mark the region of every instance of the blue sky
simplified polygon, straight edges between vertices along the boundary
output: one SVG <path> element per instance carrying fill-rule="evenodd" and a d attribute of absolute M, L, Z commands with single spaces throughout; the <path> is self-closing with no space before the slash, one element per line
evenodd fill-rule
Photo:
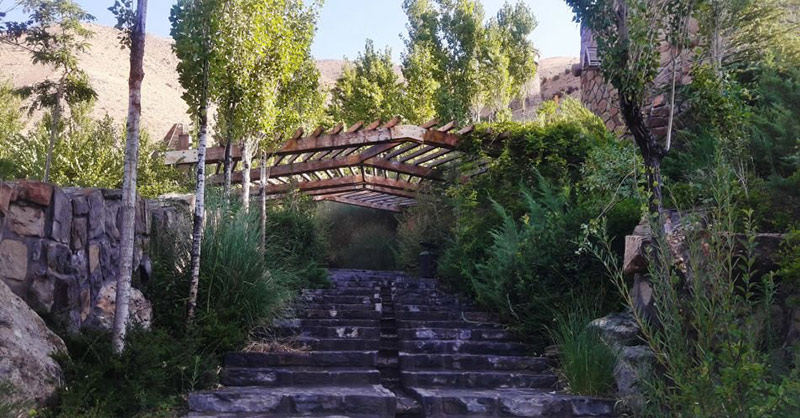
<path fill-rule="evenodd" d="M 326 0 L 320 17 L 319 30 L 312 51 L 316 59 L 340 59 L 344 57 L 355 58 L 364 45 L 366 38 L 372 38 L 378 47 L 389 46 L 392 50 L 394 59 L 398 60 L 404 46 L 400 35 L 405 32 L 406 19 L 401 7 L 402 0 Z M 539 24 L 532 36 L 532 40 L 542 57 L 565 56 L 577 56 L 580 50 L 578 25 L 572 22 L 572 14 L 563 0 L 524 0 L 533 10 Z M 174 1 L 168 0 L 149 0 L 147 31 L 165 37 L 169 37 L 169 10 Z M 113 0 L 77 0 L 83 7 L 97 18 L 98 24 L 113 25 L 115 19 L 106 8 L 113 4 Z M 487 16 L 494 15 L 505 0 L 482 0 Z"/>

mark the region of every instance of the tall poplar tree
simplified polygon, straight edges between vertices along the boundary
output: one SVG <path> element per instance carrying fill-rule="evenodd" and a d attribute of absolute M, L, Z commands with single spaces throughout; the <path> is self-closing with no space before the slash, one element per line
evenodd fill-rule
<path fill-rule="evenodd" d="M 205 212 L 205 164 L 208 124 L 208 111 L 210 96 L 211 62 L 213 58 L 214 37 L 218 30 L 218 21 L 216 15 L 218 0 L 179 0 L 171 9 L 170 21 L 172 25 L 171 34 L 174 41 L 173 49 L 179 60 L 178 67 L 179 79 L 185 91 L 183 97 L 189 107 L 189 112 L 196 121 L 198 129 L 195 204 L 193 224 L 190 269 L 191 274 L 188 304 L 188 322 L 192 322 L 195 315 L 200 269 L 200 262 Z"/>
<path fill-rule="evenodd" d="M 122 219 L 120 246 L 120 263 L 117 281 L 115 316 L 112 338 L 112 344 L 115 352 L 120 353 L 124 350 L 129 313 L 130 292 L 133 268 L 135 229 L 135 215 L 137 191 L 137 172 L 141 108 L 141 89 L 144 76 L 143 63 L 145 45 L 147 0 L 137 0 L 137 5 L 134 13 L 130 0 L 117 0 L 111 9 L 118 17 L 118 28 L 123 30 L 123 43 L 130 47 L 129 97 L 128 104 L 126 148 L 124 161 Z"/>

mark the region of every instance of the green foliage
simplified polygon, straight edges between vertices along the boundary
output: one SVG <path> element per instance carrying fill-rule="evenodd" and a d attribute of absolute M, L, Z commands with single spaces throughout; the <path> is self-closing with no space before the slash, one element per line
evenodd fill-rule
<path fill-rule="evenodd" d="M 0 416 L 12 418 L 21 418 L 34 412 L 29 409 L 31 405 L 27 402 L 17 399 L 17 389 L 11 384 L 4 381 L 0 381 Z"/>
<path fill-rule="evenodd" d="M 635 311 L 628 285 L 615 258 L 602 250 L 594 249 L 608 267 L 617 286 L 629 306 L 636 314 L 646 341 L 655 354 L 662 374 L 647 376 L 645 416 L 694 417 L 783 417 L 796 416 L 800 410 L 800 386 L 796 370 L 783 374 L 777 372 L 767 350 L 771 349 L 771 315 L 775 286 L 771 273 L 757 280 L 753 271 L 756 247 L 756 234 L 750 211 L 741 212 L 736 206 L 733 169 L 725 163 L 718 163 L 705 173 L 711 180 L 713 200 L 704 215 L 704 222 L 687 219 L 686 238 L 688 256 L 684 265 L 689 271 L 685 272 L 675 260 L 666 237 L 659 234 L 649 260 L 654 302 L 659 320 L 657 325 L 648 322 Z M 731 234 L 740 230 L 738 225 L 743 225 L 743 235 Z"/>
<path fill-rule="evenodd" d="M 328 260 L 329 266 L 337 268 L 348 268 L 378 270 L 394 270 L 396 266 L 394 249 L 397 238 L 396 232 L 397 222 L 394 213 L 378 210 L 358 207 L 331 202 L 325 202 L 319 206 L 317 214 L 328 231 Z"/>
<path fill-rule="evenodd" d="M 442 0 L 404 0 L 403 7 L 409 20 L 406 43 L 407 49 L 404 61 L 404 73 L 413 76 L 407 79 L 411 93 L 408 103 L 426 110 L 414 116 L 425 114 L 432 106 L 440 118 L 462 122 L 480 120 L 482 112 L 487 111 L 496 120 L 505 120 L 510 101 L 523 91 L 522 87 L 533 78 L 536 68 L 534 59 L 537 53 L 527 38 L 536 26 L 536 21 L 528 7 L 522 1 L 513 6 L 507 4 L 486 24 L 483 8 L 479 1 L 471 0 L 446 1 Z M 434 97 L 424 97 L 432 92 Z"/>
<path fill-rule="evenodd" d="M 373 41 L 368 38 L 364 50 L 353 63 L 346 63 L 343 74 L 337 81 L 333 89 L 329 111 L 333 119 L 351 124 L 360 121 L 370 121 L 378 119 L 387 120 L 401 113 L 402 87 L 399 77 L 394 70 L 394 65 L 392 61 L 391 52 L 388 48 L 384 51 L 376 50 Z"/>
<path fill-rule="evenodd" d="M 0 140 L 4 143 L 10 143 L 14 141 L 22 141 L 22 133 L 24 126 L 24 122 L 21 115 L 22 102 L 9 82 L 5 80 L 0 82 Z"/>
<path fill-rule="evenodd" d="M 55 145 L 50 180 L 60 186 L 80 187 L 121 188 L 124 158 L 123 130 L 114 120 L 107 116 L 99 121 L 90 119 L 91 104 L 74 105 L 70 119 L 62 119 L 59 134 L 60 140 Z M 19 134 L 0 138 L 0 158 L 4 163 L 2 177 L 6 179 L 24 178 L 39 179 L 43 174 L 52 123 L 48 114 L 23 139 Z M 163 164 L 163 145 L 154 143 L 143 130 L 140 135 L 141 151 L 139 155 L 138 192 L 145 197 L 154 197 L 164 193 L 185 190 L 187 181 L 182 173 L 176 169 Z"/>
<path fill-rule="evenodd" d="M 553 343 L 557 345 L 560 362 L 560 372 L 568 383 L 568 390 L 574 394 L 605 397 L 613 396 L 615 387 L 614 372 L 616 361 L 616 355 L 612 350 L 601 338 L 599 334 L 595 329 L 588 326 L 590 322 L 603 314 L 594 307 L 591 300 L 576 300 L 572 308 L 556 315 L 555 322 L 549 333 Z"/>
<path fill-rule="evenodd" d="M 436 185 L 426 185 L 417 193 L 415 205 L 405 209 L 399 217 L 397 232 L 396 258 L 398 267 L 403 269 L 414 270 L 418 268 L 418 257 L 423 250 L 428 251 L 430 247 L 436 252 L 440 253 L 448 246 L 455 220 L 452 204 L 445 194 L 444 187 Z M 428 245 L 427 249 L 423 244 Z"/>
<path fill-rule="evenodd" d="M 318 72 L 309 70 L 309 51 L 315 30 L 317 3 L 307 7 L 302 0 L 287 0 L 267 2 L 256 0 L 230 0 L 219 2 L 213 12 L 217 28 L 211 43 L 212 47 L 210 72 L 211 76 L 210 85 L 213 99 L 219 106 L 219 129 L 226 141 L 253 140 L 258 134 L 275 132 L 280 110 L 276 105 L 281 104 L 292 105 L 296 100 L 300 103 L 313 99 L 322 100 L 310 90 L 318 87 Z M 297 99 L 285 94 L 302 93 Z M 294 111 L 305 110 L 303 106 L 294 106 Z M 286 86 L 290 83 L 303 85 Z M 273 135 L 266 136 L 272 141 Z M 276 144 L 263 144 L 271 147 Z"/>
<path fill-rule="evenodd" d="M 152 416 L 160 413 L 165 415 L 182 406 L 183 400 L 179 394 L 192 390 L 207 387 L 215 380 L 216 359 L 207 355 L 197 354 L 202 351 L 197 340 L 190 338 L 177 338 L 161 328 L 152 331 L 132 330 L 126 338 L 126 349 L 120 356 L 113 353 L 109 334 L 103 333 L 85 333 L 64 338 L 70 355 L 59 358 L 65 373 L 66 384 L 59 392 L 60 404 L 48 414 L 60 417 L 85 418 Z"/>
<path fill-rule="evenodd" d="M 432 218 L 453 219 L 442 223 L 445 230 L 438 235 L 451 234 L 450 239 L 438 239 L 447 243 L 440 262 L 440 274 L 483 304 L 517 325 L 528 340 L 541 348 L 549 343 L 545 328 L 551 323 L 554 312 L 561 310 L 572 297 L 585 291 L 600 295 L 603 303 L 613 304 L 615 299 L 603 291 L 603 281 L 600 276 L 601 266 L 588 257 L 576 253 L 582 226 L 603 212 L 611 213 L 615 219 L 613 234 L 621 237 L 629 233 L 639 219 L 639 206 L 625 194 L 615 195 L 616 185 L 628 186 L 627 193 L 634 193 L 636 181 L 627 179 L 635 169 L 635 161 L 629 153 L 628 162 L 607 163 L 602 159 L 607 155 L 625 155 L 626 146 L 618 144 L 609 134 L 600 120 L 575 102 L 566 101 L 559 107 L 549 103 L 542 107 L 538 121 L 526 124 L 506 123 L 480 126 L 465 140 L 464 151 L 480 155 L 489 160 L 486 173 L 473 178 L 469 183 L 451 186 L 441 200 L 449 209 L 436 208 L 441 214 L 430 211 L 431 205 L 418 208 L 422 213 L 404 220 L 400 227 L 401 235 L 413 241 L 415 232 L 435 227 Z M 585 170 L 608 163 L 608 169 L 594 173 L 595 177 L 583 184 Z M 480 138 L 496 138 L 498 134 L 483 136 L 491 132 L 502 132 L 501 140 L 485 143 Z M 404 243 L 410 254 L 415 250 L 411 243 Z M 590 156 L 593 166 L 587 166 Z"/>
<path fill-rule="evenodd" d="M 173 50 L 179 60 L 177 68 L 180 83 L 184 89 L 183 99 L 188 105 L 190 114 L 196 117 L 200 116 L 201 107 L 208 105 L 210 82 L 210 63 L 213 58 L 213 52 L 212 34 L 217 32 L 219 21 L 215 12 L 218 4 L 217 0 L 180 0 L 172 6 L 170 14 L 171 29 L 170 34 L 174 41 Z"/>
<path fill-rule="evenodd" d="M 322 268 L 327 250 L 327 232 L 314 213 L 314 203 L 306 197 L 293 193 L 286 196 L 280 203 L 269 208 L 267 216 L 267 234 L 265 255 L 269 269 L 290 272 L 298 276 L 296 285 L 302 287 L 316 287 L 325 285 L 327 281 L 327 272 Z"/>

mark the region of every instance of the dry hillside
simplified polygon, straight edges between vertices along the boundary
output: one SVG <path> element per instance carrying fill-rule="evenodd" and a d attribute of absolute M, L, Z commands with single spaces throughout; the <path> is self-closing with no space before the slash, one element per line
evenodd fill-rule
<path fill-rule="evenodd" d="M 143 86 L 143 125 L 154 137 L 161 138 L 175 122 L 188 123 L 187 107 L 181 97 L 182 92 L 175 69 L 178 62 L 171 50 L 171 40 L 151 35 L 147 39 L 146 53 L 144 63 L 146 73 Z M 97 118 L 107 114 L 122 122 L 127 112 L 128 51 L 120 48 L 116 32 L 113 28 L 97 25 L 90 25 L 95 34 L 91 41 L 91 48 L 80 57 L 81 67 L 89 74 L 92 84 L 99 96 L 94 112 Z M 534 107 L 543 100 L 564 92 L 578 93 L 580 82 L 567 71 L 578 58 L 559 58 L 541 59 L 537 77 L 528 99 L 525 113 L 517 103 L 515 114 L 517 118 L 526 118 Z M 47 67 L 32 64 L 28 52 L 0 45 L 0 78 L 10 79 L 14 86 L 18 87 L 34 83 L 52 75 L 52 71 Z M 318 65 L 321 72 L 322 84 L 330 87 L 342 72 L 344 60 L 319 60 Z"/>

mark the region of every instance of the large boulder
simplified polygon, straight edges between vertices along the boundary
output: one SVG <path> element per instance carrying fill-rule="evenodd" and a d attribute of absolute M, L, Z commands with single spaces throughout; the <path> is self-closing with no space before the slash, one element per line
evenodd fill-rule
<path fill-rule="evenodd" d="M 99 292 L 94 305 L 91 310 L 85 322 L 85 326 L 93 329 L 109 331 L 113 328 L 115 315 L 116 287 L 116 282 L 109 282 L 102 286 Z M 129 325 L 149 329 L 152 319 L 152 305 L 138 289 L 131 288 L 129 307 Z"/>
<path fill-rule="evenodd" d="M 41 405 L 52 400 L 57 388 L 63 383 L 63 373 L 59 365 L 52 356 L 59 353 L 66 353 L 66 346 L 58 336 L 48 329 L 43 320 L 20 298 L 4 283 L 0 280 L 0 383 L 10 383 L 14 388 L 10 401 L 34 402 Z"/>

